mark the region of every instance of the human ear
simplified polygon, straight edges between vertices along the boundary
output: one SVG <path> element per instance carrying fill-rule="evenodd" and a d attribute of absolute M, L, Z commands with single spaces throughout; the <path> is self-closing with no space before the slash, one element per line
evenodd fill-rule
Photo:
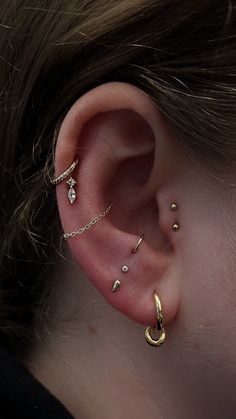
<path fill-rule="evenodd" d="M 68 186 L 65 180 L 56 186 L 57 198 L 62 227 L 65 233 L 76 231 L 87 224 L 95 217 L 100 214 L 112 203 L 110 211 L 95 224 L 81 234 L 67 239 L 67 243 L 75 259 L 108 302 L 128 317 L 143 324 L 153 326 L 157 324 L 153 299 L 153 291 L 157 293 L 162 302 L 164 324 L 172 321 L 177 313 L 180 301 L 180 279 L 178 275 L 178 263 L 175 256 L 181 230 L 174 232 L 172 226 L 178 221 L 179 211 L 171 211 L 170 203 L 178 200 L 178 188 L 183 167 L 182 156 L 174 135 L 158 108 L 148 96 L 132 85 L 117 82 L 104 84 L 90 91 L 79 99 L 68 112 L 61 126 L 57 142 L 55 156 L 55 176 L 61 175 L 77 157 L 79 162 L 73 172 L 77 197 L 72 205 L 67 198 Z M 132 252 L 139 239 L 144 233 L 144 238 L 137 252 Z M 111 292 L 115 281 L 120 281 L 121 287 L 115 292 Z M 125 265 L 129 267 L 128 272 L 124 273 L 121 268 Z"/>

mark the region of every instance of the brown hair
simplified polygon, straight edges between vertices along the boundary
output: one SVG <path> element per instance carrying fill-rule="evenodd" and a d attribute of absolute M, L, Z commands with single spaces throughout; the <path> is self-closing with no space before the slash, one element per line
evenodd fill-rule
<path fill-rule="evenodd" d="M 129 82 L 141 88 L 154 99 L 174 130 L 181 145 L 193 159 L 213 173 L 227 174 L 235 169 L 236 157 L 236 40 L 235 1 L 222 0 L 50 0 L 2 0 L 0 11 L 0 100 L 1 122 L 0 127 L 1 149 L 0 158 L 1 172 L 0 181 L 1 237 L 0 260 L 0 343 L 9 350 L 22 353 L 26 344 L 32 343 L 35 337 L 36 324 L 41 324 L 46 317 L 48 298 L 53 287 L 52 270 L 61 260 L 58 252 L 60 231 L 54 192 L 48 181 L 53 164 L 53 146 L 60 124 L 69 108 L 83 93 L 104 82 L 113 81 Z"/>

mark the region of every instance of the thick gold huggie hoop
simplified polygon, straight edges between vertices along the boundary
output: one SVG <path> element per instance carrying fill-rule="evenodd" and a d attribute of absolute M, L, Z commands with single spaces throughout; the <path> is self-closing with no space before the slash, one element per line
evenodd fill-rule
<path fill-rule="evenodd" d="M 145 337 L 148 344 L 155 347 L 159 346 L 164 342 L 166 337 L 166 333 L 163 325 L 163 321 L 162 308 L 161 302 L 157 294 L 154 291 L 153 295 L 154 297 L 155 309 L 156 307 L 157 323 L 156 328 L 148 327 L 145 331 Z M 160 332 L 159 337 L 157 340 L 152 337 L 151 334 L 152 331 L 156 332 Z"/>

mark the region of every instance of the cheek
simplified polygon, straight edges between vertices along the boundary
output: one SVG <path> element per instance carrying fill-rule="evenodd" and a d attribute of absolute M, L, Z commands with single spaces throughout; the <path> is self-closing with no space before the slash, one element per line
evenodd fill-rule
<path fill-rule="evenodd" d="M 229 367 L 232 375 L 232 365 L 236 365 L 236 274 L 236 247 L 230 246 L 229 235 L 225 232 L 222 224 L 213 222 L 208 219 L 206 223 L 198 224 L 197 228 L 193 231 L 186 232 L 187 239 L 185 241 L 188 246 L 182 248 L 181 259 L 182 282 L 183 286 L 182 293 L 181 315 L 185 330 L 185 335 L 189 345 L 187 346 L 196 350 L 196 357 L 201 351 L 201 356 L 207 363 L 211 363 L 224 367 Z"/>

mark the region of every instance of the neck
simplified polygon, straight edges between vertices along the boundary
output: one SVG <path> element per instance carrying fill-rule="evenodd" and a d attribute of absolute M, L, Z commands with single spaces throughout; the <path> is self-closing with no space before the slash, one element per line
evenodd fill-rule
<path fill-rule="evenodd" d="M 159 419 L 198 419 L 202 417 L 213 418 L 224 417 L 223 411 L 222 394 L 215 383 L 218 371 L 211 371 L 214 379 L 209 385 L 209 392 L 206 391 L 207 379 L 203 382 L 202 373 L 204 366 L 197 365 L 199 352 L 184 341 L 178 329 L 179 320 L 172 326 L 167 328 L 167 341 L 159 348 L 149 347 L 144 338 L 145 327 L 134 323 L 110 307 L 88 280 L 81 274 L 78 280 L 78 268 L 71 268 L 70 272 L 65 274 L 66 281 L 57 282 L 57 294 L 53 303 L 54 313 L 47 328 L 50 338 L 45 339 L 33 349 L 27 366 L 38 380 L 42 382 L 65 406 L 75 418 L 93 419 L 100 417 L 104 419 L 128 417 L 132 419 L 154 418 Z"/>

